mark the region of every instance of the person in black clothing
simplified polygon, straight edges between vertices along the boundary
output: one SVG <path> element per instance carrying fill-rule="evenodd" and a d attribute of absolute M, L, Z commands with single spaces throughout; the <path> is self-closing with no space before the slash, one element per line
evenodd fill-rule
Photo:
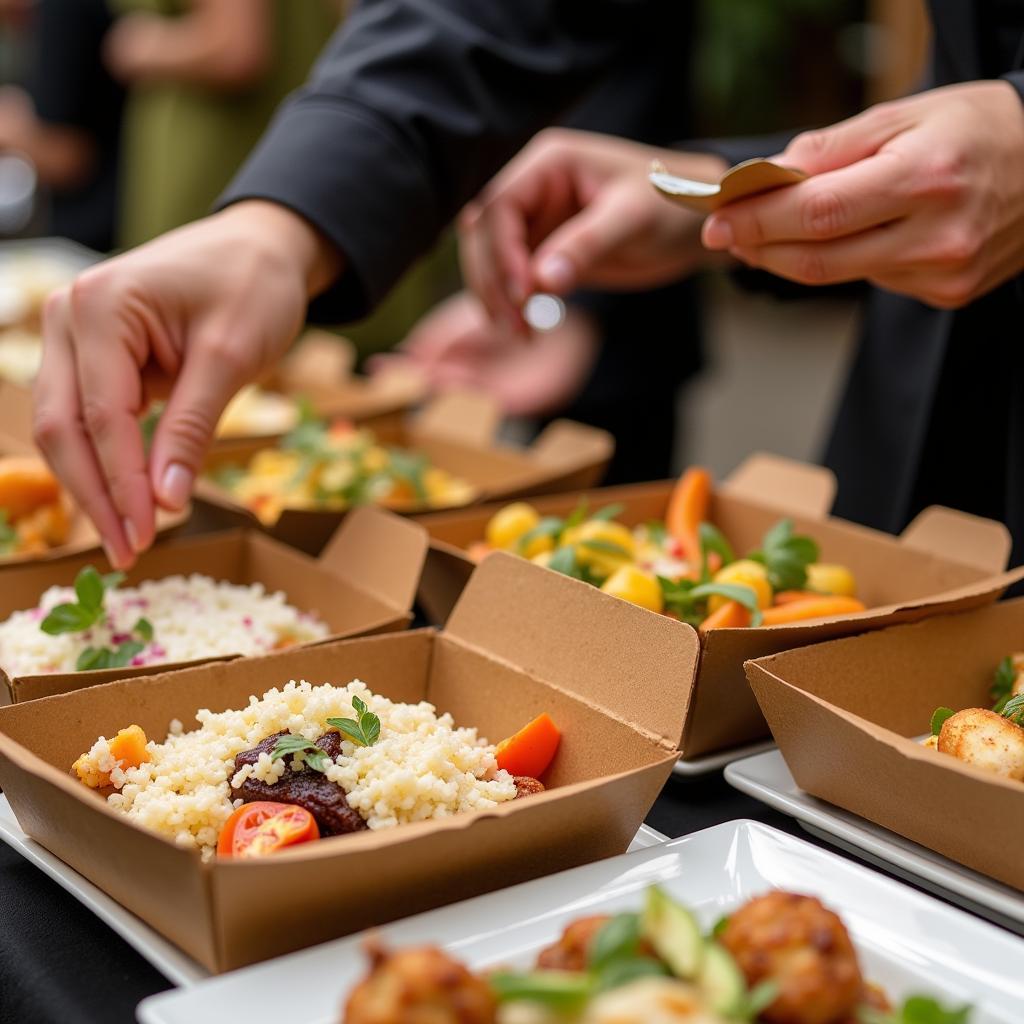
<path fill-rule="evenodd" d="M 220 412 L 236 389 L 281 355 L 313 299 L 311 311 L 337 321 L 357 317 L 378 301 L 405 268 L 506 159 L 593 83 L 616 52 L 657 30 L 667 0 L 519 0 L 514 5 L 475 0 L 376 0 L 359 5 L 315 69 L 308 87 L 284 107 L 226 195 L 222 212 L 87 272 L 48 309 L 43 367 L 36 388 L 36 437 L 52 464 L 99 528 L 115 565 L 127 564 L 153 540 L 154 507 L 180 508 L 187 498 Z M 974 235 L 955 254 L 969 270 L 1000 260 L 1000 275 L 949 297 L 967 308 L 947 315 L 912 299 L 885 295 L 897 315 L 875 314 L 873 345 L 891 355 L 896 397 L 882 390 L 875 408 L 877 477 L 854 484 L 892 494 L 892 473 L 920 468 L 920 432 L 902 433 L 899 424 L 919 425 L 904 408 L 932 410 L 939 383 L 932 364 L 941 363 L 961 323 L 982 330 L 989 351 L 1020 338 L 1021 299 L 1015 285 L 996 287 L 1024 265 L 1020 175 L 1004 173 L 1024 165 L 1024 112 L 1019 101 L 1020 73 L 1001 66 L 1005 81 L 960 87 L 959 93 L 910 101 L 865 115 L 914 141 L 918 113 L 927 128 L 938 118 L 947 159 L 902 167 L 899 182 L 914 181 L 925 200 L 919 243 L 937 254 L 953 228 L 969 222 Z M 607 171 L 591 160 L 587 194 L 556 192 L 560 201 L 540 202 L 520 244 L 497 280 L 477 273 L 473 286 L 512 323 L 522 323 L 518 302 L 537 286 L 564 291 L 585 282 L 571 259 L 552 259 L 551 241 L 582 221 L 576 244 L 606 257 L 589 282 L 646 285 L 673 279 L 693 268 L 698 225 L 681 211 L 650 205 L 644 174 L 652 150 L 621 142 L 633 151 L 633 162 Z M 972 23 L 978 5 L 936 2 L 936 81 L 963 81 L 984 73 L 979 54 L 1021 8 L 1008 2 L 992 8 L 992 22 Z M 173 389 L 147 462 L 136 419 L 156 370 Z M 988 417 L 994 402 L 972 398 L 962 437 L 976 453 L 992 441 Z M 725 165 L 719 156 L 675 156 L 673 168 L 705 180 Z M 471 231 L 498 221 L 499 185 L 465 222 Z M 924 260 L 903 283 L 911 295 L 939 272 Z M 785 193 L 797 203 L 832 179 L 827 171 Z M 794 143 L 821 155 L 817 141 L 848 131 L 844 126 Z M 949 503 L 963 504 L 956 478 L 960 462 L 951 460 Z M 770 267 L 772 253 L 752 245 L 742 255 Z M 996 399 L 1011 403 L 1010 381 L 998 380 Z M 975 317 L 981 292 L 999 309 Z M 837 465 L 841 478 L 857 478 L 857 462 Z M 1021 539 L 1024 531 L 1007 506 L 1006 517 Z M 556 152 L 562 135 L 538 143 Z M 506 171 L 499 181 L 509 188 L 517 173 Z M 907 366 L 904 353 L 913 349 L 921 358 Z M 549 234 L 548 250 L 531 250 Z"/>
<path fill-rule="evenodd" d="M 17 150 L 30 158 L 48 198 L 45 230 L 104 252 L 112 246 L 116 221 L 119 142 L 123 96 L 120 86 L 110 77 L 102 61 L 102 41 L 112 22 L 105 0 L 37 0 L 30 12 L 29 32 L 31 52 L 22 88 L 9 87 L 0 99 L 0 148 Z"/>

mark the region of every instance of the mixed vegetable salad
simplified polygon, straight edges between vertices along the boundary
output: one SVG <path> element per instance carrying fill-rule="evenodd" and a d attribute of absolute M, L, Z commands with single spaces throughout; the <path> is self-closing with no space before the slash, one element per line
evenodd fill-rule
<path fill-rule="evenodd" d="M 819 548 L 813 538 L 796 533 L 792 520 L 782 519 L 766 532 L 759 548 L 739 558 L 725 535 L 708 520 L 712 481 L 707 470 L 691 467 L 675 485 L 664 521 L 653 521 L 631 529 L 618 520 L 624 509 L 616 504 L 592 511 L 583 502 L 568 517 L 540 516 L 534 507 L 521 501 L 497 511 L 486 527 L 486 539 L 473 545 L 468 553 L 477 561 L 494 549 L 513 552 L 554 570 L 585 581 L 634 604 L 687 622 L 702 630 L 778 624 L 857 612 L 866 607 L 856 596 L 857 582 L 847 566 L 819 562 Z"/>

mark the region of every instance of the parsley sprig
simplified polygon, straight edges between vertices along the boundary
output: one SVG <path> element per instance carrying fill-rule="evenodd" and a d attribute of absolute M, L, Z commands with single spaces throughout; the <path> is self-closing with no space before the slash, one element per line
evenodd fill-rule
<path fill-rule="evenodd" d="M 327 724 L 336 728 L 354 743 L 361 746 L 372 746 L 379 739 L 381 728 L 380 720 L 377 715 L 369 711 L 365 702 L 357 696 L 353 696 L 351 703 L 357 715 L 357 719 L 344 718 L 327 718 Z"/>
<path fill-rule="evenodd" d="M 819 546 L 810 536 L 794 534 L 794 522 L 787 518 L 779 521 L 763 536 L 761 549 L 746 556 L 765 565 L 769 582 L 775 592 L 786 590 L 799 590 L 805 587 L 807 580 L 807 566 L 817 561 L 819 556 Z"/>

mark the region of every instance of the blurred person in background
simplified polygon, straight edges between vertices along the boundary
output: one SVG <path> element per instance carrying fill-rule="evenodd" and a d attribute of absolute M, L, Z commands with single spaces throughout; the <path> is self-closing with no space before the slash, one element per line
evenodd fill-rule
<path fill-rule="evenodd" d="M 205 215 L 260 137 L 278 104 L 304 81 L 311 66 L 339 20 L 338 0 L 107 0 L 118 16 L 103 43 L 104 60 L 111 74 L 128 90 L 123 140 L 123 181 L 119 238 L 122 246 L 133 246 Z"/>
<path fill-rule="evenodd" d="M 36 0 L 17 3 L 5 0 L 0 15 L 18 34 L 23 63 L 19 83 L 0 88 L 0 151 L 18 153 L 32 164 L 42 193 L 38 231 L 63 236 L 102 252 L 113 245 L 116 216 L 122 91 L 104 66 L 101 55 L 102 42 L 113 21 L 105 0 Z"/>

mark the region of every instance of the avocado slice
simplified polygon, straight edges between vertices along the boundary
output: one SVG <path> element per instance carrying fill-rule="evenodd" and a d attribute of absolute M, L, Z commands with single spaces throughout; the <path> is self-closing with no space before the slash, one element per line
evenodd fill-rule
<path fill-rule="evenodd" d="M 700 972 L 706 945 L 695 917 L 688 909 L 671 898 L 659 886 L 652 886 L 647 891 L 641 921 L 641 932 L 661 959 L 667 964 L 675 976 L 683 980 L 694 980 Z"/>
<path fill-rule="evenodd" d="M 738 1016 L 745 1005 L 747 990 L 745 977 L 729 952 L 715 941 L 706 943 L 697 983 L 710 1009 L 717 1013 L 727 1017 Z"/>

